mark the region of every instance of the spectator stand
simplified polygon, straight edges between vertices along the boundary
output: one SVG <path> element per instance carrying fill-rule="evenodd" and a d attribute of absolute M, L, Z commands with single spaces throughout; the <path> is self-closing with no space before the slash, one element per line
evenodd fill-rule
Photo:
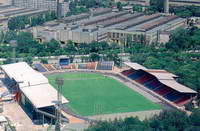
<path fill-rule="evenodd" d="M 132 80 L 142 85 L 156 94 L 169 101 L 177 105 L 178 106 L 182 106 L 187 103 L 196 98 L 197 92 L 179 83 L 175 80 L 178 76 L 175 75 L 164 70 L 160 70 L 148 69 L 136 63 L 125 62 L 126 65 L 130 67 L 130 69 L 128 70 L 123 71 L 120 73 Z"/>
<path fill-rule="evenodd" d="M 112 61 L 101 61 L 103 62 L 98 62 L 97 65 L 96 70 L 113 70 L 114 68 L 114 62 Z"/>

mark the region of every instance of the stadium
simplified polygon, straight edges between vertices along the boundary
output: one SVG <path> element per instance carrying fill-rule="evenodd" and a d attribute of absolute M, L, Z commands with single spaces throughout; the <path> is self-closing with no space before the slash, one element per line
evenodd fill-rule
<path fill-rule="evenodd" d="M 63 96 L 70 100 L 70 102 L 68 106 L 73 112 L 83 116 L 88 116 L 102 114 L 107 114 L 127 112 L 131 112 L 144 110 L 148 110 L 159 109 L 159 106 L 146 99 L 138 94 L 119 82 L 107 76 L 99 74 L 94 73 L 76 72 L 67 73 L 50 75 L 48 77 L 51 84 L 55 87 L 56 87 L 56 85 L 54 81 L 57 76 L 61 77 L 66 78 L 65 83 L 63 90 Z M 132 101 L 137 99 L 141 100 L 139 101 L 141 102 L 136 101 Z M 109 92 L 109 95 L 106 93 Z"/>
<path fill-rule="evenodd" d="M 18 102 L 27 113 L 33 121 L 36 120 L 40 120 L 44 123 L 48 122 L 55 123 L 56 119 L 57 99 L 57 87 L 55 79 L 59 77 L 62 77 L 64 81 L 64 85 L 62 87 L 62 105 L 61 110 L 62 116 L 62 120 L 71 123 L 78 123 L 95 121 L 102 117 L 102 119 L 123 118 L 129 116 L 135 116 L 135 114 L 147 112 L 147 114 L 157 113 L 164 109 L 174 109 L 186 112 L 184 105 L 191 101 L 196 100 L 197 92 L 175 81 L 178 76 L 163 70 L 148 69 L 143 66 L 136 63 L 126 62 L 123 64 L 127 65 L 122 69 L 115 67 L 113 62 L 108 61 L 73 64 L 69 64 L 69 60 L 60 60 L 59 65 L 55 66 L 54 64 L 34 64 L 32 68 L 25 62 L 3 65 L 1 67 L 2 72 L 5 76 L 4 81 L 9 89 L 8 92 L 12 93 L 12 99 Z"/>

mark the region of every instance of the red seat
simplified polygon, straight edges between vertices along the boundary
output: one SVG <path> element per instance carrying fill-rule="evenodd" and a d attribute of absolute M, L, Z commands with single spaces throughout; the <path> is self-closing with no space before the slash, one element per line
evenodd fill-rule
<path fill-rule="evenodd" d="M 126 70 L 121 73 L 126 76 L 127 76 L 135 72 L 134 71 L 133 69 L 128 69 L 130 70 Z"/>
<path fill-rule="evenodd" d="M 161 89 L 156 91 L 154 91 L 160 95 L 164 95 L 170 91 L 171 91 L 171 89 L 166 87 L 165 87 Z"/>
<path fill-rule="evenodd" d="M 56 70 L 55 67 L 54 67 L 50 64 L 43 64 L 45 68 L 49 71 L 55 71 Z"/>
<path fill-rule="evenodd" d="M 95 70 L 96 66 L 96 62 L 90 62 L 92 63 L 87 63 L 86 66 L 86 68 L 91 70 Z"/>
<path fill-rule="evenodd" d="M 187 103 L 187 101 L 191 99 L 190 96 L 185 96 L 175 101 L 174 103 L 178 105 L 183 105 Z"/>

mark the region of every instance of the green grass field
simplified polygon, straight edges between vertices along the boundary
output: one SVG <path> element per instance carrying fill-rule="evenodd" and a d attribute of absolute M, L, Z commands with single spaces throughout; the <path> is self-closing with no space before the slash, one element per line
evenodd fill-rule
<path fill-rule="evenodd" d="M 58 75 L 59 76 L 63 77 L 65 80 L 63 88 L 63 94 L 70 102 L 66 106 L 73 112 L 83 116 L 87 116 L 101 114 L 107 114 L 116 113 L 129 112 L 149 110 L 160 109 L 160 107 L 131 89 L 119 82 L 114 79 L 98 74 L 86 73 L 61 73 L 63 74 L 59 74 L 49 75 L 48 78 L 50 83 L 56 88 L 55 79 Z"/>

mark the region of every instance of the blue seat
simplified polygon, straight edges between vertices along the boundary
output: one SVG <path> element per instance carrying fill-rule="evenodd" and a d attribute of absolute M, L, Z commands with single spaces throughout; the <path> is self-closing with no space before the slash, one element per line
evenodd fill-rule
<path fill-rule="evenodd" d="M 78 69 L 87 69 L 87 68 L 86 64 L 79 64 L 78 67 Z"/>
<path fill-rule="evenodd" d="M 138 71 L 133 73 L 129 75 L 128 76 L 128 77 L 134 80 L 135 80 L 144 75 L 146 73 Z"/>
<path fill-rule="evenodd" d="M 152 81 L 152 82 L 145 84 L 145 86 L 151 88 L 153 90 L 157 88 L 157 87 L 161 85 L 161 83 L 157 81 Z"/>
<path fill-rule="evenodd" d="M 113 61 L 101 61 L 103 62 L 98 62 L 96 69 L 97 70 L 112 70 L 113 69 L 114 63 Z"/>
<path fill-rule="evenodd" d="M 164 85 L 163 85 L 159 87 L 154 89 L 154 91 L 157 91 L 162 89 L 163 87 L 164 89 Z"/>
<path fill-rule="evenodd" d="M 164 97 L 171 101 L 174 101 L 181 97 L 183 95 L 180 93 L 176 93 L 172 94 L 169 94 Z"/>
<path fill-rule="evenodd" d="M 40 72 L 47 72 L 47 70 L 40 64 L 35 64 L 33 65 L 36 69 L 37 70 Z"/>

